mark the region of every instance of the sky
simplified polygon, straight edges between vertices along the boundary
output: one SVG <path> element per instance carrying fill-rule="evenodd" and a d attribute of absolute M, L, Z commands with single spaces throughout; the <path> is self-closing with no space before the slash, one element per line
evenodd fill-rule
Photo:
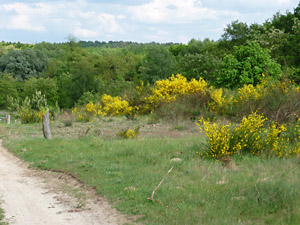
<path fill-rule="evenodd" d="M 272 17 L 276 12 L 284 13 L 288 10 L 292 12 L 299 2 L 295 0 L 134 0 L 40 0 L 0 0 L 0 41 L 23 42 L 27 43 L 52 42 L 65 42 L 70 35 L 80 40 L 93 41 L 114 41 L 157 42 L 164 43 L 169 42 L 186 43 L 192 39 L 202 40 L 206 37 L 218 41 L 227 25 L 236 20 L 249 24 L 256 23 L 261 24 Z"/>

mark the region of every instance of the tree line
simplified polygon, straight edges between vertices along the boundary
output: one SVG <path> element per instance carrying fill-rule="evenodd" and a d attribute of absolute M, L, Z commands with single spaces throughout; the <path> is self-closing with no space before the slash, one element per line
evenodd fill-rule
<path fill-rule="evenodd" d="M 202 77 L 208 82 L 216 87 L 237 88 L 245 84 L 259 85 L 263 73 L 275 80 L 286 78 L 300 84 L 300 4 L 291 12 L 277 13 L 262 24 L 248 24 L 238 21 L 234 21 L 228 24 L 219 40 L 206 39 L 202 40 L 191 39 L 188 44 L 174 43 L 142 43 L 118 41 L 103 42 L 97 41 L 77 41 L 73 38 L 64 43 L 48 43 L 44 42 L 35 44 L 0 42 L 0 107 L 5 109 L 7 102 L 7 96 L 11 96 L 17 99 L 23 99 L 27 96 L 32 96 L 36 91 L 40 91 L 46 96 L 49 105 L 70 108 L 76 104 L 80 104 L 99 99 L 103 94 L 116 95 L 128 95 L 132 94 L 131 90 L 142 82 L 152 85 L 158 80 L 164 79 L 174 74 L 180 73 L 189 80 Z"/>

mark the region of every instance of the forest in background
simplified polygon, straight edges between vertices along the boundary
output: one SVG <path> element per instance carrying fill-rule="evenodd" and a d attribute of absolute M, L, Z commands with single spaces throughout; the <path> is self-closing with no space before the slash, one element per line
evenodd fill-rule
<path fill-rule="evenodd" d="M 24 100 L 26 96 L 31 96 L 39 90 L 45 96 L 49 106 L 64 108 L 70 108 L 78 104 L 85 104 L 91 101 L 96 102 L 104 93 L 113 96 L 133 96 L 132 90 L 142 82 L 151 86 L 157 81 L 165 79 L 174 74 L 181 74 L 189 80 L 202 78 L 211 85 L 218 88 L 237 89 L 248 83 L 255 86 L 261 82 L 262 74 L 274 80 L 290 79 L 297 84 L 300 83 L 300 3 L 293 12 L 277 13 L 263 24 L 248 24 L 238 21 L 234 21 L 228 25 L 220 39 L 216 41 L 207 39 L 201 40 L 191 39 L 188 44 L 170 43 L 140 43 L 120 41 L 101 42 L 97 41 L 78 41 L 72 37 L 67 43 L 41 43 L 33 44 L 0 42 L 0 108 L 7 108 L 7 96 L 11 96 L 16 99 Z"/>
<path fill-rule="evenodd" d="M 300 196 L 300 54 L 300 4 L 291 12 L 277 13 L 263 24 L 247 24 L 236 20 L 227 26 L 219 40 L 190 40 L 187 44 L 173 43 L 138 43 L 122 41 L 80 41 L 72 37 L 65 43 L 40 43 L 32 44 L 0 42 L 0 110 L 0 120 L 0 133 L 4 146 L 35 168 L 64 172 L 76 178 L 108 199 L 112 205 L 138 222 L 152 224 L 299 224 L 300 218 L 299 200 Z M 52 139 L 44 139 L 41 130 L 42 117 L 50 109 Z M 74 204 L 76 210 L 82 210 L 85 206 L 80 198 L 78 204 Z"/>

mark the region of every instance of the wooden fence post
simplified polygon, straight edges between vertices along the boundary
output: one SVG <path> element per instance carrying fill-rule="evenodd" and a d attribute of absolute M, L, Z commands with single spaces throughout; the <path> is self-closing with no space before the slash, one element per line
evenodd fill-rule
<path fill-rule="evenodd" d="M 48 110 L 43 117 L 43 134 L 46 139 L 51 139 L 52 137 L 50 129 L 50 124 L 49 126 L 50 122 L 49 115 L 49 110 Z"/>
<path fill-rule="evenodd" d="M 7 124 L 10 124 L 10 117 L 11 119 L 10 114 L 8 111 L 6 114 L 6 120 Z"/>

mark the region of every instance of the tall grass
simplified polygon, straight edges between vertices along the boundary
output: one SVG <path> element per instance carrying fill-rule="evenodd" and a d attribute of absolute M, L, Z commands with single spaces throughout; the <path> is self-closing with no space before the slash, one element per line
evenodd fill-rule
<path fill-rule="evenodd" d="M 150 224 L 299 224 L 300 218 L 300 207 L 299 203 L 300 195 L 300 176 L 299 159 L 280 159 L 274 158 L 266 160 L 256 157 L 248 156 L 233 158 L 234 167 L 228 167 L 220 161 L 199 158 L 196 152 L 204 151 L 204 136 L 195 136 L 177 139 L 167 138 L 148 138 L 133 140 L 124 140 L 116 139 L 104 140 L 94 137 L 85 137 L 77 139 L 63 139 L 57 138 L 49 141 L 41 138 L 17 140 L 12 141 L 8 140 L 4 141 L 5 146 L 25 160 L 40 168 L 45 169 L 64 171 L 72 174 L 85 183 L 96 188 L 99 194 L 107 196 L 111 203 L 125 214 L 139 216 L 138 222 Z M 155 198 L 161 201 L 164 205 L 147 200 L 153 190 L 171 167 L 175 167 L 155 194 Z M 182 158 L 181 162 L 172 162 L 171 158 Z"/>

